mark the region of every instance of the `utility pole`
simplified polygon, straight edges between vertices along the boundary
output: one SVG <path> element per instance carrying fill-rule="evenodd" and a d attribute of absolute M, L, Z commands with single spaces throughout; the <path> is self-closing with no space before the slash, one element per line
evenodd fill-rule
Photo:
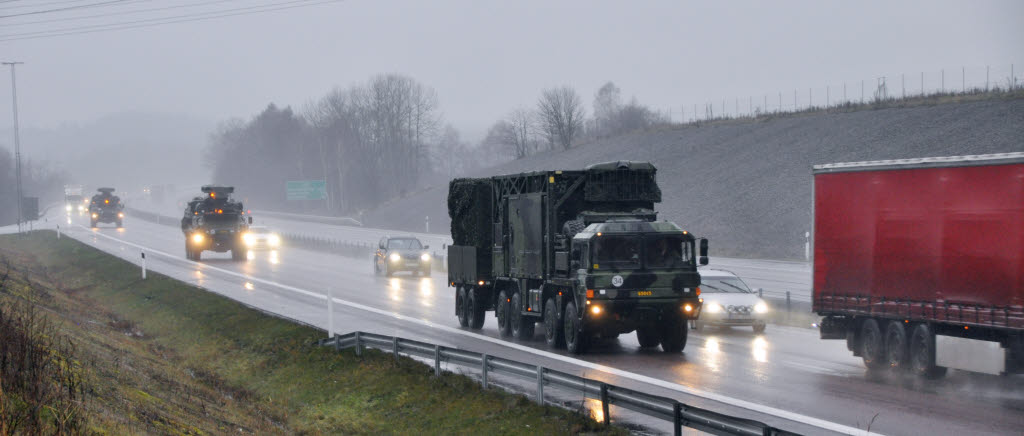
<path fill-rule="evenodd" d="M 14 141 L 16 166 L 17 204 L 17 219 L 18 231 L 20 234 L 22 230 L 23 208 L 23 194 L 21 168 L 20 143 L 17 103 L 15 66 L 24 63 L 12 61 L 10 62 L 2 62 L 3 65 L 10 66 L 11 74 L 12 96 Z"/>

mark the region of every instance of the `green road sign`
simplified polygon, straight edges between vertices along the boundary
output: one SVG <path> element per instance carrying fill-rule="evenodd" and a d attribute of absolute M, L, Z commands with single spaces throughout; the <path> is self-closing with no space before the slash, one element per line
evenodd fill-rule
<path fill-rule="evenodd" d="M 286 186 L 287 200 L 323 200 L 327 199 L 326 184 L 324 180 L 307 180 L 303 181 L 287 181 Z"/>

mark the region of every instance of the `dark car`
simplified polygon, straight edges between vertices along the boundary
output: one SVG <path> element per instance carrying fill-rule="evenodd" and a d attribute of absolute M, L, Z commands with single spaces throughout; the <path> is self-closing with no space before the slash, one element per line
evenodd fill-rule
<path fill-rule="evenodd" d="M 385 237 L 380 240 L 373 259 L 374 270 L 375 274 L 383 274 L 387 276 L 392 276 L 394 272 L 403 271 L 429 276 L 431 272 L 431 256 L 427 250 L 430 246 L 425 246 L 416 238 L 411 236 L 393 237 Z"/>

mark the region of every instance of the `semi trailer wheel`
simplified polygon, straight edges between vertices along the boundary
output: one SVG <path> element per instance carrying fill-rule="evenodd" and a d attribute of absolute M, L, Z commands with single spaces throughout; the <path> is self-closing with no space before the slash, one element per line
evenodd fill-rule
<path fill-rule="evenodd" d="M 863 322 L 860 331 L 860 344 L 861 356 L 866 367 L 871 370 L 877 370 L 886 366 L 885 355 L 885 346 L 883 337 L 877 321 L 870 317 Z"/>
<path fill-rule="evenodd" d="M 922 323 L 915 326 L 911 334 L 909 350 L 910 354 L 909 359 L 912 371 L 919 376 L 930 379 L 939 378 L 943 377 L 947 373 L 947 368 L 936 366 L 935 359 L 935 338 L 931 328 L 926 324 Z"/>
<path fill-rule="evenodd" d="M 545 340 L 549 348 L 560 348 L 565 346 L 564 330 L 558 318 L 558 306 L 554 298 L 550 298 L 545 302 L 544 312 Z"/>

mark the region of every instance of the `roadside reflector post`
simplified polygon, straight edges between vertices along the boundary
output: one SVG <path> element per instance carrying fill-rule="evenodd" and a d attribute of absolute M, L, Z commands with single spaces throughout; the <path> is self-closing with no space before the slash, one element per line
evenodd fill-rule
<path fill-rule="evenodd" d="M 393 352 L 396 363 L 399 361 L 399 339 L 397 336 L 393 337 L 393 345 L 392 343 Z"/>
<path fill-rule="evenodd" d="M 429 233 L 430 231 L 429 225 L 430 221 L 429 216 L 425 216 L 425 233 Z"/>
<path fill-rule="evenodd" d="M 786 291 L 786 304 L 787 312 L 791 312 L 791 298 L 790 291 Z"/>
<path fill-rule="evenodd" d="M 537 401 L 539 405 L 544 405 L 544 392 L 543 388 L 544 374 L 544 368 L 538 365 L 536 369 L 537 377 Z"/>
<path fill-rule="evenodd" d="M 488 361 L 489 357 L 487 354 L 483 354 L 481 359 L 482 363 L 481 372 L 482 370 L 482 386 L 484 390 L 488 389 Z"/>
<path fill-rule="evenodd" d="M 361 336 L 359 331 L 354 332 L 355 350 L 356 356 L 361 356 L 362 354 L 362 349 Z"/>
<path fill-rule="evenodd" d="M 601 399 L 602 415 L 604 420 L 604 424 L 607 428 L 610 422 L 609 406 L 608 389 L 608 384 L 601 384 L 600 389 L 600 395 Z"/>
<path fill-rule="evenodd" d="M 334 320 L 333 300 L 332 293 L 332 289 L 328 287 L 327 294 L 327 312 L 328 324 L 327 329 L 328 337 L 331 338 L 335 337 Z"/>
<path fill-rule="evenodd" d="M 142 266 L 142 279 L 145 280 L 147 276 L 146 254 L 144 251 L 143 251 L 141 252 Z"/>
<path fill-rule="evenodd" d="M 56 226 L 57 236 L 58 241 L 61 237 L 61 233 L 60 226 L 58 223 Z"/>
<path fill-rule="evenodd" d="M 435 376 L 439 378 L 441 374 L 440 365 L 440 345 L 435 344 L 434 351 L 434 362 Z"/>

